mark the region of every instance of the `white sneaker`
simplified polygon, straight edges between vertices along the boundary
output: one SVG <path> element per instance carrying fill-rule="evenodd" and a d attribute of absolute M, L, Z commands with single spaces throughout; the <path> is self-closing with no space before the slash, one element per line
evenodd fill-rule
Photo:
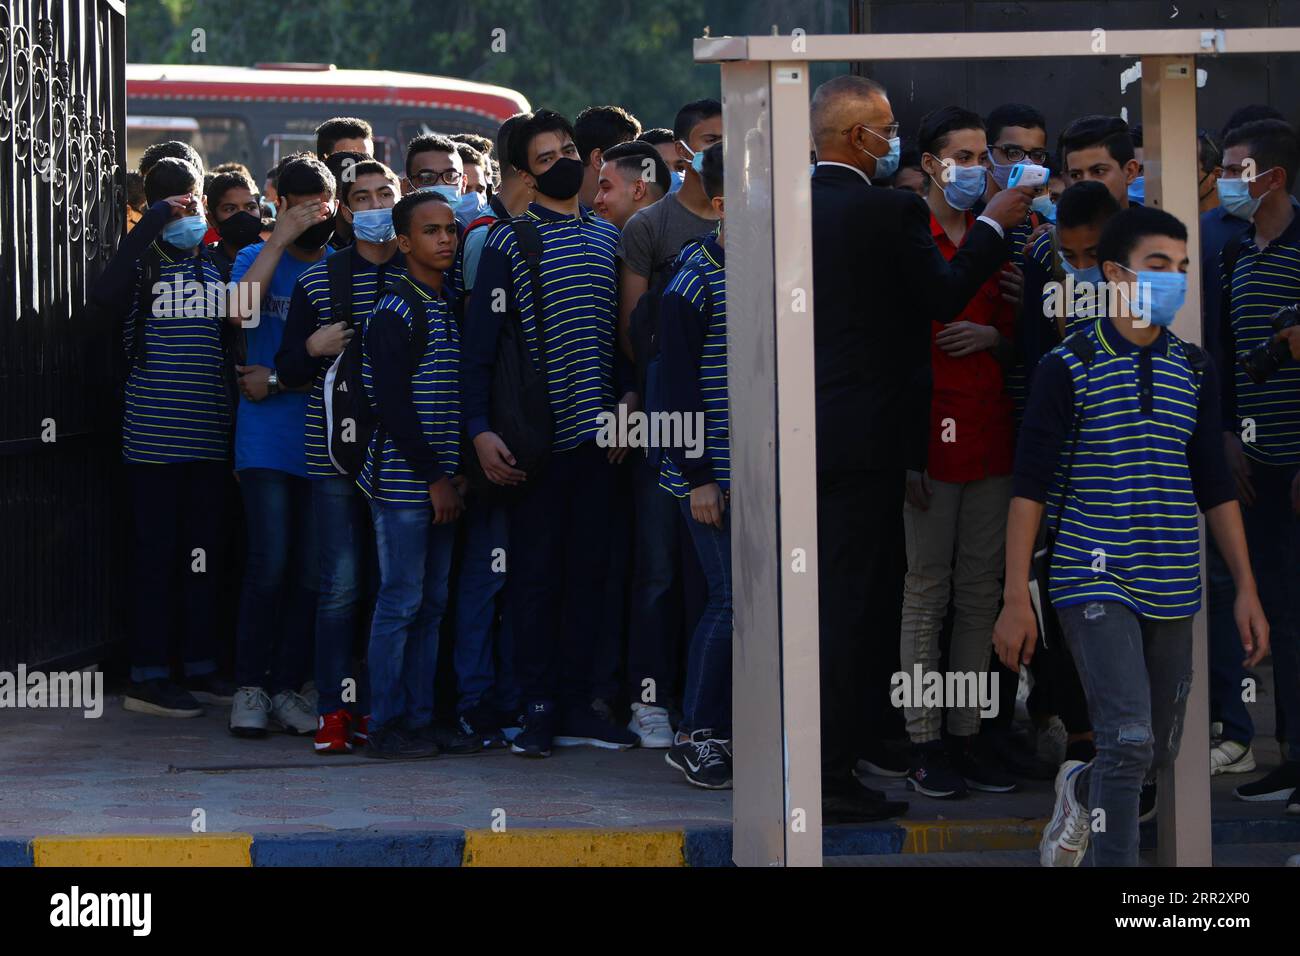
<path fill-rule="evenodd" d="M 271 708 L 271 700 L 261 687 L 240 687 L 234 695 L 228 727 L 233 735 L 248 737 L 260 737 L 266 735 Z"/>
<path fill-rule="evenodd" d="M 1210 749 L 1210 770 L 1211 776 L 1227 773 L 1248 773 L 1256 770 L 1256 763 L 1251 747 L 1232 740 L 1220 740 Z"/>
<path fill-rule="evenodd" d="M 632 716 L 627 729 L 639 738 L 641 747 L 655 749 L 669 749 L 673 744 L 673 734 L 670 726 L 667 708 L 645 704 L 635 703 L 631 705 Z"/>
<path fill-rule="evenodd" d="M 1070 760 L 1063 763 L 1055 779 L 1056 800 L 1052 817 L 1044 831 L 1039 848 L 1041 865 L 1047 867 L 1078 867 L 1082 861 L 1088 845 L 1090 834 L 1090 820 L 1087 811 L 1079 803 L 1073 790 L 1079 774 L 1089 765 L 1077 760 Z"/>
<path fill-rule="evenodd" d="M 318 725 L 317 715 L 314 710 L 300 694 L 286 690 L 279 693 L 271 700 L 270 711 L 270 719 L 281 729 L 288 733 L 302 735 L 315 733 Z"/>

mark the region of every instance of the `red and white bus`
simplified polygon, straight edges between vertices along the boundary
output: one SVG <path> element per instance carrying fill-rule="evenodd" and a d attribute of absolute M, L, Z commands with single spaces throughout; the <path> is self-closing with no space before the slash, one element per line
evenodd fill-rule
<path fill-rule="evenodd" d="M 209 167 L 230 160 L 246 164 L 261 185 L 262 177 L 284 154 L 316 148 L 314 130 L 321 122 L 336 116 L 354 116 L 367 120 L 374 128 L 376 157 L 401 172 L 406 143 L 424 132 L 476 132 L 492 138 L 503 119 L 530 108 L 525 96 L 508 88 L 450 78 L 405 72 L 337 69 L 334 65 L 274 63 L 252 67 L 136 64 L 127 65 L 128 166 L 134 169 L 144 149 L 154 143 L 178 138 L 194 145 Z"/>

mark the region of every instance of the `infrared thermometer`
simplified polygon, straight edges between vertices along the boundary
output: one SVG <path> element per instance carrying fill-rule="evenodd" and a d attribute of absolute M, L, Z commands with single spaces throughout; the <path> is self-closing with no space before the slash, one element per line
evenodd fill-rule
<path fill-rule="evenodd" d="M 1047 184 L 1049 177 L 1049 172 L 1046 167 L 1034 164 L 1017 164 L 1012 170 L 1008 178 L 1008 187 L 1013 188 L 1018 186 L 1036 188 Z"/>

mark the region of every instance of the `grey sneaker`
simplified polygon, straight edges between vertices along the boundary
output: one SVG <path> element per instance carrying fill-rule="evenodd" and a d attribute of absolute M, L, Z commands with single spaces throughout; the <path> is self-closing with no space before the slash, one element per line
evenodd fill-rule
<path fill-rule="evenodd" d="M 228 728 L 233 735 L 245 737 L 262 737 L 266 735 L 271 708 L 271 700 L 261 687 L 239 687 L 234 696 Z"/>
<path fill-rule="evenodd" d="M 275 695 L 270 704 L 270 720 L 280 729 L 287 733 L 300 735 L 314 734 L 318 725 L 317 714 L 301 694 L 286 690 Z"/>
<path fill-rule="evenodd" d="M 1079 774 L 1089 765 L 1077 760 L 1066 760 L 1059 769 L 1055 783 L 1056 799 L 1053 815 L 1044 831 L 1040 844 L 1040 864 L 1046 867 L 1078 867 L 1082 861 L 1088 845 L 1090 834 L 1090 818 L 1086 810 L 1078 801 L 1075 794 L 1075 784 Z"/>
<path fill-rule="evenodd" d="M 1212 747 L 1210 753 L 1210 771 L 1212 776 L 1228 773 L 1249 773 L 1256 770 L 1256 762 L 1250 745 L 1231 740 L 1219 740 Z"/>

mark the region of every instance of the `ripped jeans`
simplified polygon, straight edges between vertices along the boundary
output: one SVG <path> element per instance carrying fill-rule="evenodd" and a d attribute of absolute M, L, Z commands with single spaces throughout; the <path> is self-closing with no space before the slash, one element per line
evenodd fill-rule
<path fill-rule="evenodd" d="M 1192 676 L 1192 617 L 1160 620 L 1141 618 L 1119 602 L 1093 601 L 1055 608 L 1083 685 L 1096 741 L 1097 758 L 1076 780 L 1076 796 L 1089 810 L 1103 809 L 1104 817 L 1095 818 L 1086 862 L 1094 866 L 1137 866 L 1139 845 L 1138 820 L 1141 785 L 1177 755 Z"/>

